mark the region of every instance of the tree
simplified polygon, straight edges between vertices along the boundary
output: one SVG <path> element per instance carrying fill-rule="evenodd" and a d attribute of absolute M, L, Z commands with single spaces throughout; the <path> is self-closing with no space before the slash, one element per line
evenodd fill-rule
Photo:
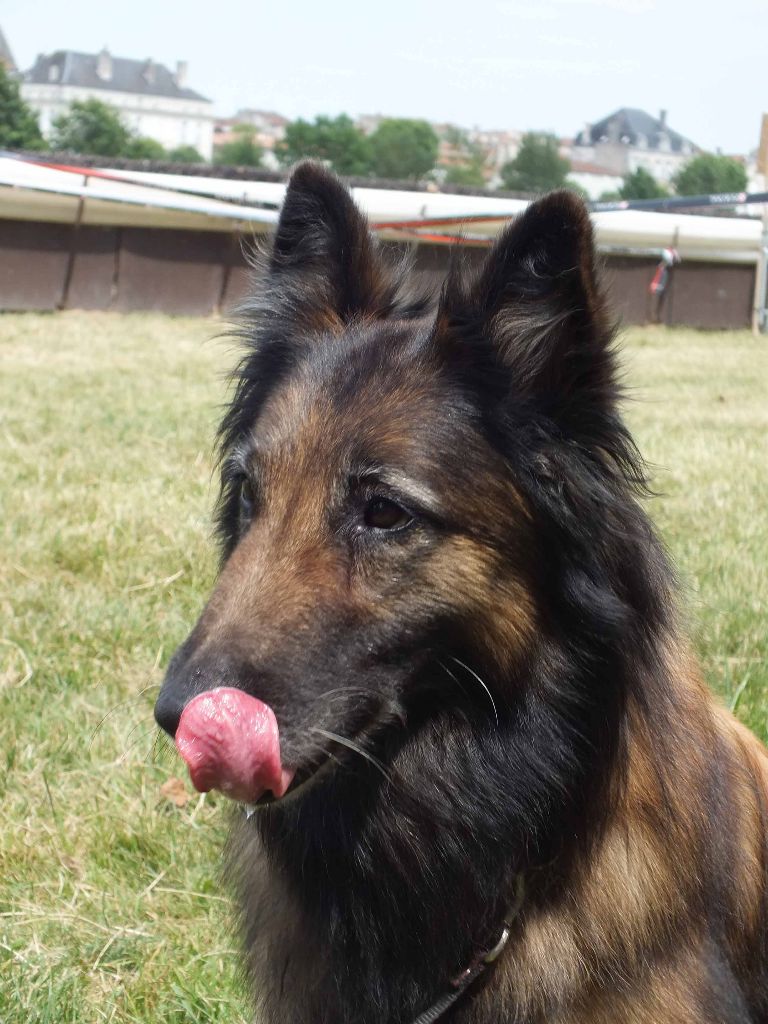
<path fill-rule="evenodd" d="M 246 124 L 234 125 L 233 133 L 238 137 L 217 147 L 214 154 L 214 163 L 233 166 L 260 166 L 263 156 L 263 149 L 256 141 L 256 132 L 253 126 Z"/>
<path fill-rule="evenodd" d="M 198 150 L 194 147 L 190 145 L 181 145 L 169 151 L 168 156 L 169 161 L 180 163 L 202 163 L 206 162 Z"/>
<path fill-rule="evenodd" d="M 647 199 L 662 198 L 668 195 L 667 190 L 644 168 L 638 167 L 635 171 L 624 177 L 623 182 L 618 194 L 621 199 Z"/>
<path fill-rule="evenodd" d="M 523 135 L 517 157 L 502 166 L 500 174 L 504 188 L 511 191 L 530 192 L 541 192 L 564 186 L 570 167 L 569 161 L 559 155 L 559 144 L 556 136 L 544 133 L 530 132 Z"/>
<path fill-rule="evenodd" d="M 0 148 L 38 150 L 44 148 L 44 141 L 34 112 L 21 98 L 18 83 L 9 77 L 4 67 L 0 63 Z"/>
<path fill-rule="evenodd" d="M 126 155 L 132 135 L 130 131 L 114 108 L 96 99 L 88 99 L 83 101 L 74 100 L 67 111 L 54 121 L 51 143 L 55 149 L 91 155 L 110 156 Z"/>
<path fill-rule="evenodd" d="M 135 136 L 129 139 L 129 140 L 123 155 L 132 159 L 155 160 L 162 160 L 166 158 L 167 154 L 165 148 L 155 139 L 143 136 Z"/>
<path fill-rule="evenodd" d="M 444 183 L 482 188 L 486 185 L 486 178 L 484 173 L 486 156 L 485 152 L 479 144 L 472 141 L 469 135 L 465 130 L 450 125 L 445 132 L 444 139 L 451 147 L 453 151 L 453 160 L 445 169 Z"/>
<path fill-rule="evenodd" d="M 328 164 L 339 174 L 364 176 L 370 172 L 370 150 L 368 140 L 348 115 L 343 114 L 333 118 L 322 115 L 316 117 L 314 123 L 299 119 L 287 125 L 284 138 L 275 149 L 283 166 L 289 166 L 302 158 L 313 158 Z"/>
<path fill-rule="evenodd" d="M 746 191 L 747 186 L 747 175 L 744 166 L 735 160 L 726 156 L 711 154 L 701 154 L 687 163 L 676 176 L 673 182 L 677 194 L 683 196 L 738 192 Z"/>
<path fill-rule="evenodd" d="M 437 159 L 439 143 L 438 137 L 429 123 L 422 120 L 398 119 L 384 119 L 369 138 L 372 171 L 378 176 L 395 180 L 418 180 L 434 168 Z"/>

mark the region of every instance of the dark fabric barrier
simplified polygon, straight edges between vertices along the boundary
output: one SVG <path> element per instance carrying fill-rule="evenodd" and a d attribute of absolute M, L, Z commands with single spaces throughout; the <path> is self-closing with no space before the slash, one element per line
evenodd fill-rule
<path fill-rule="evenodd" d="M 148 310 L 173 314 L 202 315 L 231 312 L 247 298 L 255 274 L 245 257 L 254 240 L 222 232 L 61 225 L 28 221 L 0 220 L 0 310 L 50 310 L 58 308 L 111 309 L 126 312 Z M 649 287 L 658 263 L 653 257 L 608 256 L 603 260 L 606 286 L 619 316 L 629 325 L 655 322 L 709 328 L 744 328 L 750 326 L 755 269 L 752 265 L 686 261 L 671 269 L 668 287 L 660 299 L 649 294 Z M 414 249 L 414 270 L 438 287 L 456 253 L 446 246 L 423 244 Z M 482 260 L 485 250 L 467 246 L 458 256 L 470 268 Z M 403 250 L 402 243 L 384 245 L 397 257 Z"/>

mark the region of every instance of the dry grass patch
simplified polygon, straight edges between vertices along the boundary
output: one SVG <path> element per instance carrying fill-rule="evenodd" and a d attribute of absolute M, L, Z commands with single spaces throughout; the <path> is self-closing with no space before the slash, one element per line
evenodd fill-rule
<path fill-rule="evenodd" d="M 168 751 L 156 751 L 151 709 L 166 659 L 192 623 L 215 572 L 210 530 L 212 439 L 224 390 L 222 375 L 234 359 L 226 344 L 211 341 L 216 323 L 167 317 L 69 314 L 0 316 L 2 487 L 0 496 L 0 757 L 5 758 L 0 783 L 0 1019 L 6 1024 L 125 1022 L 244 1022 L 248 1017 L 228 927 L 229 903 L 217 883 L 219 852 L 226 826 L 226 808 L 216 799 L 165 797 L 160 787 L 181 769 Z M 638 398 L 627 411 L 664 495 L 652 508 L 679 563 L 692 608 L 692 628 L 710 681 L 760 735 L 768 735 L 768 651 L 766 638 L 768 505 L 765 500 L 768 426 L 766 343 L 745 335 L 631 331 L 626 341 L 628 381 Z"/>

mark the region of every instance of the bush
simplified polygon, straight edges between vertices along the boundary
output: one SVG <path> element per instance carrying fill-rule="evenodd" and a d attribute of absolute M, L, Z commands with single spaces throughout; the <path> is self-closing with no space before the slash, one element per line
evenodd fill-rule
<path fill-rule="evenodd" d="M 371 165 L 373 172 L 379 177 L 397 180 L 419 180 L 434 168 L 438 154 L 439 140 L 430 124 L 422 120 L 400 119 L 384 119 L 370 137 Z"/>
<path fill-rule="evenodd" d="M 206 163 L 203 157 L 196 148 L 190 145 L 181 145 L 169 151 L 168 156 L 169 161 L 180 163 Z"/>
<path fill-rule="evenodd" d="M 712 154 L 703 154 L 694 158 L 686 164 L 674 179 L 675 190 L 680 196 L 740 192 L 745 191 L 747 187 L 747 175 L 744 166 L 734 159 L 725 156 Z"/>
<path fill-rule="evenodd" d="M 96 99 L 89 99 L 82 101 L 73 101 L 67 112 L 55 120 L 51 142 L 54 149 L 91 155 L 112 156 L 127 156 L 132 138 L 132 134 L 114 108 Z"/>
<path fill-rule="evenodd" d="M 640 167 L 624 178 L 623 183 L 619 191 L 620 199 L 648 199 L 661 198 L 668 195 L 666 188 L 662 185 L 644 168 Z"/>
<path fill-rule="evenodd" d="M 370 173 L 371 159 L 369 141 L 348 115 L 342 114 L 335 118 L 321 115 L 312 122 L 299 119 L 286 126 L 285 137 L 275 149 L 282 166 L 289 166 L 301 159 L 312 158 L 327 164 L 340 174 L 364 176 Z"/>
<path fill-rule="evenodd" d="M 134 159 L 155 160 L 161 160 L 166 159 L 167 155 L 165 148 L 156 140 L 152 138 L 141 136 L 136 136 L 129 140 L 124 156 Z"/>
<path fill-rule="evenodd" d="M 18 83 L 9 77 L 1 63 L 0 66 L 0 148 L 38 150 L 44 148 L 44 142 L 35 113 L 21 98 Z"/>
<path fill-rule="evenodd" d="M 559 155 L 559 143 L 557 137 L 551 134 L 531 132 L 524 134 L 517 156 L 501 168 L 502 185 L 506 190 L 535 193 L 546 191 L 564 186 L 570 169 L 569 161 Z"/>
<path fill-rule="evenodd" d="M 233 132 L 238 136 L 234 140 L 223 144 L 217 147 L 214 153 L 214 163 L 222 165 L 237 166 L 260 166 L 263 158 L 263 149 L 255 140 L 256 132 L 251 125 L 243 124 L 234 126 Z"/>

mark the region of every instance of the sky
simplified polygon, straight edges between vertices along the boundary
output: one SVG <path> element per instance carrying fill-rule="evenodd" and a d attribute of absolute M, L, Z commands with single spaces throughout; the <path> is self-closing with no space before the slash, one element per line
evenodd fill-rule
<path fill-rule="evenodd" d="M 96 53 L 105 44 L 115 56 L 155 59 L 174 68 L 177 58 L 189 61 L 189 85 L 214 101 L 216 114 L 229 115 L 241 107 L 277 110 L 290 118 L 342 113 L 418 117 L 470 127 L 552 131 L 567 138 L 621 106 L 639 107 L 653 114 L 666 108 L 669 125 L 703 148 L 743 154 L 758 146 L 761 113 L 768 112 L 768 0 L 733 0 L 719 5 L 683 0 L 423 0 L 388 0 L 376 2 L 337 0 L 219 0 L 215 3 L 145 0 L 116 3 L 92 0 L 0 0 L 0 25 L 21 69 L 29 67 L 38 53 L 64 48 Z"/>

